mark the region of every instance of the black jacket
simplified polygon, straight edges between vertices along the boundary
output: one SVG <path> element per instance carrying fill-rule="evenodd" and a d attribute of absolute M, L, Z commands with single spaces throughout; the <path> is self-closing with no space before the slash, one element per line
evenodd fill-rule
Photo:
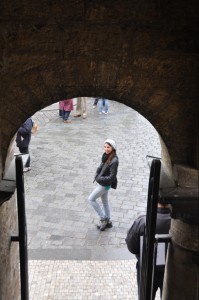
<path fill-rule="evenodd" d="M 129 251 L 136 255 L 136 256 L 138 260 L 136 265 L 137 271 L 137 276 L 138 288 L 140 288 L 140 236 L 144 235 L 145 226 L 146 222 L 146 216 L 139 216 L 134 222 L 132 226 L 127 234 L 126 241 Z M 169 232 L 171 220 L 170 211 L 168 208 L 158 208 L 157 212 L 156 227 L 156 233 L 159 234 L 168 234 Z M 162 295 L 163 284 L 164 274 L 164 265 L 163 268 L 155 268 L 154 273 L 153 289 L 152 294 L 152 299 L 155 299 L 156 292 L 159 287 Z"/>
<path fill-rule="evenodd" d="M 22 147 L 20 148 L 27 147 L 28 147 L 31 139 L 31 131 L 33 126 L 33 122 L 31 118 L 28 118 L 22 125 L 18 130 L 16 138 L 16 141 L 17 147 Z"/>
<path fill-rule="evenodd" d="M 127 235 L 126 241 L 126 243 L 129 238 L 128 242 L 129 246 L 127 245 L 130 252 L 136 255 L 136 256 L 139 261 L 140 253 L 140 236 L 144 235 L 145 226 L 146 222 L 146 217 L 147 216 L 143 215 L 137 218 L 134 222 Z M 169 232 L 171 220 L 170 212 L 169 208 L 158 208 L 157 211 L 156 230 L 156 234 L 168 234 Z"/>
<path fill-rule="evenodd" d="M 117 155 L 115 155 L 110 162 L 106 163 L 103 162 L 103 159 L 100 165 L 97 169 L 95 178 L 96 182 L 103 186 L 110 186 L 115 189 L 117 188 L 117 173 L 119 162 Z M 101 157 L 103 158 L 103 156 Z"/>

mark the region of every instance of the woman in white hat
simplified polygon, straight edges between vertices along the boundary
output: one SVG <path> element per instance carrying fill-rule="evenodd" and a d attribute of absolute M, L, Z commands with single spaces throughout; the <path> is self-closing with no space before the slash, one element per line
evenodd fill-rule
<path fill-rule="evenodd" d="M 117 189 L 117 173 L 119 162 L 118 157 L 116 153 L 116 145 L 115 141 L 111 139 L 107 139 L 104 143 L 104 153 L 102 156 L 102 160 L 100 165 L 97 169 L 94 181 L 95 181 L 99 184 L 97 186 L 90 195 L 88 199 L 89 202 L 99 216 L 101 221 L 97 227 L 102 231 L 113 226 L 110 217 L 110 208 L 108 198 L 108 191 L 112 188 Z M 103 210 L 96 200 L 99 198 L 100 196 L 103 206 Z"/>

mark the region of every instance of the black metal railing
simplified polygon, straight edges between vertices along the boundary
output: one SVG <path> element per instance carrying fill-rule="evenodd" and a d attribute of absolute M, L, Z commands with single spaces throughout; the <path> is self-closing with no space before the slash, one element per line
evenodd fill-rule
<path fill-rule="evenodd" d="M 163 269 L 165 268 L 166 257 L 167 253 L 168 245 L 171 241 L 171 237 L 170 234 L 157 234 L 155 235 L 154 248 L 153 265 L 153 274 L 156 267 L 156 269 L 160 268 Z M 161 262 L 160 260 L 157 264 L 158 246 L 159 248 L 162 243 L 163 248 L 158 252 L 161 252 Z"/>
<path fill-rule="evenodd" d="M 16 179 L 17 197 L 18 219 L 18 236 L 11 236 L 11 241 L 14 242 L 19 242 L 20 269 L 21 289 L 21 300 L 28 300 L 29 298 L 28 274 L 28 261 L 27 240 L 27 227 L 26 223 L 25 204 L 24 182 L 23 169 L 23 163 L 22 158 L 21 156 L 17 156 L 15 161 L 16 167 Z"/>
<path fill-rule="evenodd" d="M 149 179 L 148 194 L 147 206 L 146 223 L 146 227 L 143 242 L 142 260 L 140 284 L 139 296 L 139 300 L 150 300 L 151 298 L 153 282 L 153 274 L 154 252 L 154 245 L 156 228 L 157 206 L 158 199 L 159 193 L 159 184 L 160 174 L 161 162 L 157 159 L 153 159 L 151 166 Z"/>

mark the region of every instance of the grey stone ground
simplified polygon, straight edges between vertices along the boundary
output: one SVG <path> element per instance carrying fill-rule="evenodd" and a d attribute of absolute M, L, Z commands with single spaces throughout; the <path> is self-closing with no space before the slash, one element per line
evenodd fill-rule
<path fill-rule="evenodd" d="M 29 256 L 29 267 L 30 299 L 52 300 L 95 299 L 137 299 L 137 292 L 135 266 L 135 259 L 128 251 L 124 241 L 127 230 L 138 215 L 145 212 L 147 196 L 149 169 L 146 157 L 148 155 L 160 157 L 160 144 L 158 136 L 151 124 L 135 111 L 123 105 L 113 101 L 109 101 L 110 115 L 99 115 L 97 110 L 92 107 L 92 99 L 88 98 L 88 119 L 73 118 L 74 111 L 71 115 L 72 123 L 68 124 L 62 122 L 58 114 L 58 105 L 54 104 L 35 114 L 33 118 L 39 125 L 38 132 L 32 136 L 30 148 L 32 170 L 25 174 L 25 187 Z M 120 163 L 118 173 L 118 189 L 109 191 L 114 228 L 101 232 L 95 228 L 98 218 L 87 202 L 87 197 L 94 187 L 93 178 L 103 152 L 103 141 L 108 138 L 113 138 L 117 143 Z"/>

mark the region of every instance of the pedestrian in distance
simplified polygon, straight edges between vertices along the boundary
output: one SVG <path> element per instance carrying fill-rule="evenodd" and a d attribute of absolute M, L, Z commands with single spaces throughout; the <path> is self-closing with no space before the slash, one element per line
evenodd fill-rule
<path fill-rule="evenodd" d="M 18 130 L 17 132 L 16 139 L 16 144 L 21 154 L 29 154 L 28 159 L 25 166 L 23 170 L 25 172 L 31 171 L 30 162 L 29 145 L 30 143 L 32 131 L 34 123 L 32 119 L 30 118 L 28 118 L 21 126 Z"/>
<path fill-rule="evenodd" d="M 64 103 L 62 99 L 60 102 L 59 100 L 59 117 L 62 118 L 63 118 L 63 109 Z"/>
<path fill-rule="evenodd" d="M 146 215 L 141 215 L 134 221 L 131 227 L 128 232 L 125 240 L 129 251 L 135 255 L 137 259 L 136 267 L 137 271 L 137 275 L 138 293 L 139 295 L 140 287 L 140 262 L 142 253 L 140 253 L 140 246 L 141 238 L 144 234 L 146 225 Z M 156 232 L 156 234 L 168 234 L 169 232 L 171 221 L 171 213 L 168 205 L 164 201 L 164 200 L 159 197 L 157 208 Z M 153 289 L 152 296 L 152 300 L 154 300 L 156 295 L 156 291 L 160 288 L 160 293 L 162 298 L 163 281 L 164 277 L 164 266 L 160 267 L 162 268 L 155 267 L 154 274 Z"/>
<path fill-rule="evenodd" d="M 76 112 L 74 116 L 75 117 L 81 117 L 81 115 L 83 119 L 86 119 L 87 117 L 87 97 L 80 97 L 78 98 L 77 99 Z"/>
<path fill-rule="evenodd" d="M 98 96 L 97 99 L 96 97 L 93 104 L 93 108 L 96 108 L 99 100 Z"/>
<path fill-rule="evenodd" d="M 116 153 L 116 145 L 115 141 L 111 139 L 107 139 L 104 143 L 104 152 L 102 156 L 101 162 L 99 166 L 96 171 L 94 182 L 96 181 L 97 185 L 89 196 L 88 201 L 98 215 L 100 219 L 99 223 L 96 227 L 102 231 L 103 231 L 107 228 L 112 228 L 112 223 L 110 213 L 110 209 L 108 197 L 109 190 L 112 188 L 115 189 L 117 188 L 117 174 L 119 162 L 118 157 Z M 101 198 L 103 208 L 102 209 L 97 200 L 99 198 Z"/>
<path fill-rule="evenodd" d="M 108 99 L 107 99 L 101 98 L 103 99 L 99 99 L 99 114 L 102 114 L 103 113 L 107 115 L 109 110 L 109 104 Z M 103 109 L 104 107 L 104 111 Z"/>
<path fill-rule="evenodd" d="M 65 123 L 69 123 L 72 121 L 69 118 L 70 114 L 73 109 L 74 105 L 73 107 L 73 99 L 68 99 L 66 100 L 62 100 L 63 104 L 63 108 L 62 112 L 63 122 Z"/>

